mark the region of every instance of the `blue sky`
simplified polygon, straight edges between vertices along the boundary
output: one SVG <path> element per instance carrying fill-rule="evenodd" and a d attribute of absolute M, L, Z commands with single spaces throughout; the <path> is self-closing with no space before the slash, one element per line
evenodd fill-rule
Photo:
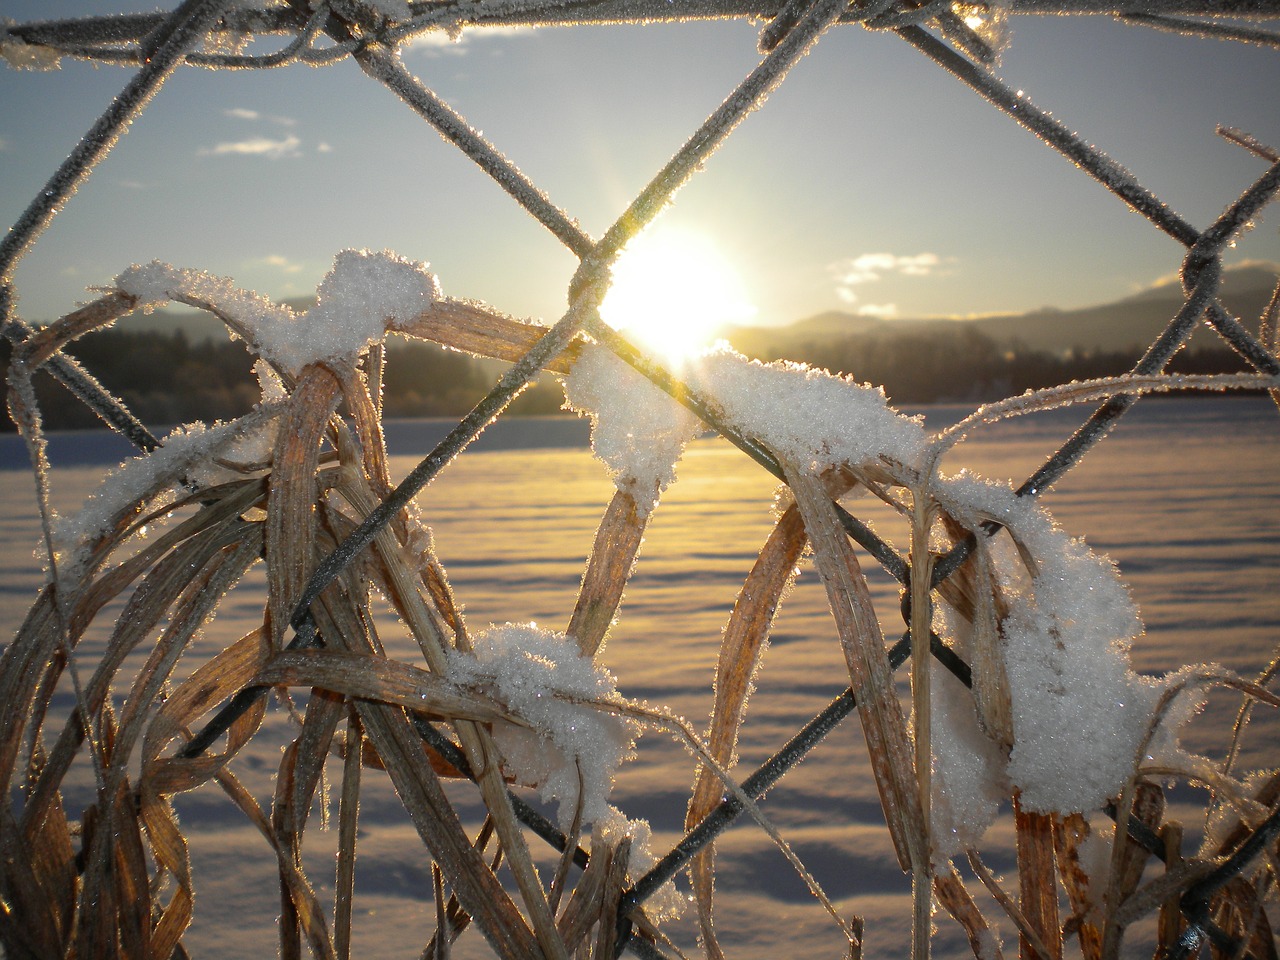
<path fill-rule="evenodd" d="M 850 25 L 830 32 L 678 197 L 659 224 L 704 235 L 738 272 L 760 323 L 786 322 L 832 308 L 890 316 L 955 315 L 1088 305 L 1131 294 L 1178 269 L 1180 247 L 898 38 Z M 477 169 L 352 63 L 231 73 L 182 68 L 17 268 L 20 315 L 37 321 L 63 314 L 130 264 L 156 258 L 230 277 L 277 299 L 310 293 L 342 247 L 386 248 L 433 265 L 449 295 L 480 299 L 512 314 L 553 319 L 561 313 L 574 258 Z M 510 34 L 467 33 L 458 44 L 417 46 L 404 52 L 405 64 L 510 157 L 564 209 L 597 236 L 754 64 L 757 28 L 744 21 L 677 25 L 561 28 Z M 1019 18 L 998 71 L 1007 82 L 1109 153 L 1193 224 L 1205 226 L 1265 168 L 1263 163 L 1215 135 L 1216 123 L 1240 127 L 1270 145 L 1280 145 L 1280 52 L 1177 36 L 1098 18 Z M 0 220 L 11 223 L 129 76 L 129 69 L 67 62 L 57 72 L 0 71 Z M 1 0 L 0 15 L 20 21 L 136 10 L 113 0 Z M 1230 261 L 1280 261 L 1280 211 L 1271 209 L 1240 242 Z"/>

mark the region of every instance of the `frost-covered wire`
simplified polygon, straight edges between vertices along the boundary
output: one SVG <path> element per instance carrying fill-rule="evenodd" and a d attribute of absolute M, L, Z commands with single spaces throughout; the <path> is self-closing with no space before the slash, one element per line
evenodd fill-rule
<path fill-rule="evenodd" d="M 971 87 L 993 105 L 1035 134 L 1170 236 L 1187 246 L 1193 245 L 1200 236 L 1194 227 L 1138 182 L 1130 172 L 1106 154 L 1092 146 L 1026 97 L 1010 89 L 988 70 L 968 60 L 918 26 L 907 26 L 894 31 L 902 38 Z"/>
<path fill-rule="evenodd" d="M 176 68 L 183 55 L 203 37 L 209 25 L 233 0 L 187 0 L 157 29 L 147 61 L 79 141 L 53 175 L 20 216 L 0 243 L 0 281 L 9 279 L 16 263 L 102 158 L 107 154 L 148 101 Z"/>
<path fill-rule="evenodd" d="M 1119 21 L 1188 36 L 1224 39 L 1280 48 L 1280 32 L 1252 26 L 1220 23 L 1210 19 L 1194 19 L 1155 13 L 1129 13 L 1116 16 Z"/>
<path fill-rule="evenodd" d="M 355 59 L 369 76 L 382 82 L 449 141 L 474 162 L 531 215 L 580 258 L 586 257 L 594 247 L 594 241 L 509 160 L 432 91 L 410 74 L 393 53 L 377 48 L 368 48 L 355 53 Z"/>

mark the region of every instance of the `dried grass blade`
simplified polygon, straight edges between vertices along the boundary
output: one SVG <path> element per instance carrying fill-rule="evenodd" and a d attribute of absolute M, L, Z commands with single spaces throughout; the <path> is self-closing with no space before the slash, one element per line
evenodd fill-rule
<path fill-rule="evenodd" d="M 569 954 L 575 954 L 598 917 L 606 879 L 610 871 L 613 850 L 602 843 L 598 849 L 593 849 L 591 858 L 558 920 L 557 928 Z"/>
<path fill-rule="evenodd" d="M 392 489 L 384 437 L 379 413 L 364 379 L 360 373 L 352 367 L 344 365 L 338 372 L 342 382 L 342 393 L 348 412 L 355 427 L 360 446 L 361 464 L 364 476 L 372 484 L 380 499 L 384 499 L 390 495 Z"/>
<path fill-rule="evenodd" d="M 618 928 L 618 907 L 621 894 L 626 886 L 626 870 L 629 857 L 631 842 L 630 838 L 624 838 L 613 850 L 608 870 L 605 875 L 599 905 L 596 942 L 592 960 L 615 960 Z"/>
<path fill-rule="evenodd" d="M 986 960 L 1002 960 L 1003 956 L 998 938 L 965 886 L 963 880 L 954 866 L 950 866 L 949 872 L 934 874 L 933 887 L 939 902 L 964 930 L 975 958 Z"/>
<path fill-rule="evenodd" d="M 1109 902 L 1118 905 L 1128 900 L 1137 888 L 1151 855 L 1149 851 L 1130 836 L 1129 831 L 1117 828 L 1117 841 L 1120 847 L 1112 888 L 1109 892 Z M 1138 781 L 1135 786 L 1131 816 L 1149 828 L 1154 835 L 1159 833 L 1165 806 L 1164 792 L 1159 785 L 1145 781 Z"/>
<path fill-rule="evenodd" d="M 118 547 L 124 538 L 139 524 L 155 523 L 173 509 L 187 505 L 197 496 L 203 504 L 195 515 L 162 532 L 125 561 L 106 571 L 78 594 L 69 622 L 73 637 L 78 637 L 101 609 L 137 579 L 150 571 L 166 553 L 188 540 L 212 528 L 225 526 L 261 501 L 266 493 L 266 479 L 253 479 L 205 489 L 190 498 L 184 498 L 138 521 L 98 545 L 87 567 L 95 571 L 103 559 Z"/>
<path fill-rule="evenodd" d="M 114 291 L 77 309 L 45 327 L 36 330 L 13 351 L 14 362 L 25 364 L 33 371 L 37 369 L 70 342 L 96 329 L 114 324 L 115 320 L 131 312 L 135 308 L 136 298 L 118 291 Z"/>
<path fill-rule="evenodd" d="M 640 516 L 634 496 L 629 491 L 618 490 L 614 494 L 597 530 L 574 610 L 565 633 L 575 640 L 584 657 L 593 657 L 602 644 L 620 605 L 625 587 L 633 570 L 648 522 L 648 515 Z"/>
<path fill-rule="evenodd" d="M 983 862 L 976 850 L 969 850 L 967 854 L 969 862 L 976 876 L 1018 928 L 1020 936 L 1030 949 L 1030 955 L 1048 960 L 1052 955 L 1048 946 L 1043 943 L 1037 930 L 1027 919 L 1012 898 L 1002 887 Z M 1024 954 L 1020 943 L 1020 957 Z"/>
<path fill-rule="evenodd" d="M 973 535 L 944 514 L 948 531 L 956 542 L 967 536 L 974 536 L 972 553 L 956 572 L 939 586 L 938 593 L 971 624 L 968 636 L 968 656 L 972 670 L 972 689 L 980 724 L 988 737 L 1008 751 L 1013 743 L 1012 701 L 1005 660 L 1001 652 L 1001 625 L 1009 612 L 991 554 L 989 538 L 981 533 Z"/>
<path fill-rule="evenodd" d="M 133 791 L 129 787 L 127 779 L 120 778 L 109 800 L 99 803 L 99 819 L 93 836 L 92 851 L 86 859 L 80 898 L 74 950 L 77 956 L 104 956 L 147 957 L 151 911 L 147 865 L 135 810 Z"/>
<path fill-rule="evenodd" d="M 1116 923 L 1122 929 L 1134 923 L 1171 900 L 1176 902 L 1180 894 L 1197 881 L 1210 874 L 1219 865 L 1211 861 L 1193 860 L 1176 869 L 1167 871 L 1136 890 L 1114 911 Z"/>
<path fill-rule="evenodd" d="M 36 694 L 50 673 L 59 670 L 54 655 L 60 640 L 60 625 L 56 614 L 52 588 L 47 585 L 41 592 L 13 639 L 0 655 L 0 809 L 7 813 L 11 809 L 13 777 L 22 767 L 18 760 L 29 722 L 36 721 L 30 735 L 33 742 L 40 732 L 39 721 L 43 714 L 36 704 Z"/>
<path fill-rule="evenodd" d="M 367 734 L 375 742 L 396 790 L 432 855 L 446 873 L 464 909 L 473 917 L 496 954 L 504 960 L 542 957 L 536 940 L 504 889 L 468 840 L 418 740 L 399 709 L 363 701 L 355 702 Z"/>
<path fill-rule="evenodd" d="M 75 878 L 73 870 L 69 890 L 64 883 L 50 884 L 51 877 L 42 869 L 40 851 L 27 843 L 12 816 L 6 810 L 0 823 L 0 853 L 6 868 L 0 872 L 0 894 L 5 905 L 0 912 L 0 943 L 15 956 L 64 956 L 71 931 L 72 917 L 68 908 L 75 903 Z M 37 844 L 45 839 L 37 834 Z"/>
<path fill-rule="evenodd" d="M 148 658 L 133 685 L 122 713 L 112 766 L 122 772 L 134 743 L 142 739 L 151 706 L 158 701 L 160 693 L 190 640 L 211 614 L 227 591 L 260 556 L 261 540 L 232 529 L 223 533 L 241 533 L 240 537 L 225 545 L 193 574 L 188 570 L 185 584 L 176 601 L 168 604 L 169 623 Z"/>
<path fill-rule="evenodd" d="M 493 818 L 511 870 L 529 913 L 541 948 L 550 960 L 558 960 L 566 955 L 555 927 L 555 920 L 528 851 L 524 836 L 511 808 L 506 786 L 501 777 L 499 755 L 486 729 L 469 721 L 456 721 L 459 738 L 471 764 L 487 808 Z M 417 590 L 415 574 L 406 568 L 403 551 L 390 530 L 385 525 L 374 534 L 373 543 L 389 575 L 388 593 L 410 627 L 432 671 L 447 676 L 448 670 L 445 650 L 449 647 L 449 637 L 439 611 L 423 602 Z M 360 475 L 344 468 L 341 489 L 344 497 L 367 516 L 373 513 L 378 504 Z M 470 649 L 465 630 L 460 621 L 454 632 L 458 649 Z"/>
<path fill-rule="evenodd" d="M 905 871 L 927 871 L 928 852 L 914 769 L 913 750 L 878 622 L 861 569 L 821 481 L 784 465 L 789 483 L 803 517 L 840 637 L 883 809 L 901 868 Z"/>
<path fill-rule="evenodd" d="M 175 881 L 176 887 L 168 903 L 164 905 L 156 922 L 151 945 L 152 954 L 158 958 L 172 956 L 193 917 L 194 892 L 186 840 L 168 798 L 144 789 L 139 808 L 139 817 L 146 830 L 148 842 L 158 868 L 168 871 Z"/>
<path fill-rule="evenodd" d="M 754 675 L 758 668 L 778 604 L 794 578 L 796 566 L 808 542 L 799 508 L 793 504 L 782 514 L 756 560 L 739 593 L 724 632 L 718 658 L 714 702 L 707 745 L 712 756 L 726 769 L 735 761 L 738 732 L 744 719 Z M 690 871 L 705 950 L 710 958 L 722 956 L 714 931 L 713 916 L 714 844 L 708 844 L 691 859 Z M 685 819 L 685 830 L 691 829 L 719 803 L 724 790 L 718 777 L 705 766 L 699 766 Z"/>
<path fill-rule="evenodd" d="M 293 609 L 307 582 L 312 566 L 315 531 L 314 508 L 321 441 L 340 394 L 341 383 L 334 373 L 323 365 L 311 365 L 303 370 L 281 422 L 274 454 L 267 510 L 266 554 L 268 569 L 268 603 L 272 645 L 281 648 Z"/>
<path fill-rule="evenodd" d="M 1275 960 L 1277 955 L 1276 942 L 1265 905 L 1256 886 L 1243 877 L 1238 877 L 1225 885 L 1215 899 L 1213 914 L 1218 926 L 1242 942 L 1241 951 L 1236 955 L 1258 960 Z"/>
<path fill-rule="evenodd" d="M 538 944 L 517 908 L 467 837 L 433 769 L 429 757 L 401 708 L 356 698 L 354 703 L 367 736 L 374 744 L 407 812 L 432 856 L 443 868 L 465 910 L 475 919 L 492 948 L 504 960 L 539 956 Z M 339 612 L 343 605 L 323 602 L 313 608 L 324 635 L 333 648 L 372 653 L 370 641 L 358 627 Z"/>
<path fill-rule="evenodd" d="M 1020 910 L 1030 931 L 1035 931 L 1034 939 L 1023 933 L 1020 939 L 1020 956 L 1026 959 L 1041 955 L 1046 960 L 1061 960 L 1062 954 L 1055 875 L 1056 871 L 1054 851 L 1052 818 L 1048 815 L 1024 810 L 1015 794 L 1014 801 L 1015 824 L 1020 893 Z"/>
<path fill-rule="evenodd" d="M 373 538 L 373 547 L 380 565 L 370 569 L 382 590 L 411 630 L 431 670 L 442 675 L 447 672 L 445 653 L 461 626 L 460 618 L 457 627 L 451 627 L 438 607 L 426 603 L 419 592 L 417 572 L 408 568 L 404 551 L 391 530 L 383 526 Z M 339 493 L 362 515 L 367 516 L 375 510 L 380 502 L 361 474 L 352 469 L 343 469 L 338 484 Z M 451 608 L 451 613 L 457 617 L 457 611 Z"/>
<path fill-rule="evenodd" d="M 299 752 L 298 740 L 293 740 L 283 751 L 275 781 L 275 792 L 272 805 L 271 831 L 277 855 L 280 903 L 280 914 L 277 921 L 280 960 L 302 960 L 302 938 L 304 918 L 293 897 L 293 876 L 302 874 L 302 859 L 298 832 L 293 823 L 296 818 L 305 818 L 305 813 L 294 814 L 290 801 L 298 791 L 295 786 L 295 773 Z M 305 887 L 312 888 L 308 880 Z"/>
<path fill-rule="evenodd" d="M 217 782 L 228 796 L 265 838 L 275 854 L 281 875 L 285 878 L 292 906 L 299 920 L 299 924 L 306 933 L 313 954 L 324 960 L 335 960 L 331 941 L 325 922 L 323 910 L 313 889 L 291 858 L 277 843 L 270 824 L 258 803 L 230 771 L 224 768 L 216 776 Z"/>
<path fill-rule="evenodd" d="M 354 904 L 354 890 L 357 834 L 362 767 L 361 760 L 363 735 L 356 712 L 350 709 L 345 739 L 345 754 L 339 812 L 338 846 L 334 901 L 334 948 L 338 960 L 347 960 L 350 956 L 352 915 Z"/>
<path fill-rule="evenodd" d="M 434 673 L 383 657 L 327 649 L 282 651 L 268 661 L 254 680 L 254 685 L 283 685 L 317 687 L 350 697 L 398 705 L 427 714 L 438 719 L 464 719 L 486 722 L 501 720 L 520 723 L 495 700 L 461 689 Z"/>
<path fill-rule="evenodd" d="M 188 540 L 154 566 L 134 591 L 117 620 L 104 652 L 86 687 L 87 708 L 92 716 L 101 710 L 117 671 L 126 658 L 162 620 L 192 581 L 192 571 L 201 571 L 223 551 L 246 538 L 252 541 L 252 532 L 225 527 L 208 530 Z M 77 716 L 68 720 L 51 753 L 38 789 L 50 789 L 61 781 L 83 737 L 83 728 Z"/>
<path fill-rule="evenodd" d="M 140 788 L 144 800 L 149 795 L 164 795 L 192 789 L 214 776 L 249 740 L 260 724 L 266 707 L 261 701 L 233 723 L 228 732 L 228 747 L 220 754 L 205 753 L 195 757 L 162 757 L 161 753 L 171 741 L 180 736 L 202 716 L 251 682 L 268 658 L 270 651 L 265 628 L 260 627 L 240 639 L 201 666 L 168 697 L 148 727 L 143 743 L 143 772 Z"/>
<path fill-rule="evenodd" d="M 523 358 L 548 329 L 503 315 L 480 303 L 443 297 L 408 324 L 401 327 L 399 332 L 432 341 L 447 347 L 475 355 L 515 362 Z M 545 364 L 545 369 L 566 375 L 581 348 L 579 342 L 572 342 L 565 351 Z"/>
<path fill-rule="evenodd" d="M 1092 881 L 1081 861 L 1080 851 L 1091 831 L 1089 823 L 1082 814 L 1076 813 L 1054 819 L 1054 844 L 1059 877 L 1068 897 L 1072 912 L 1066 926 L 1076 931 L 1083 960 L 1100 960 L 1102 953 L 1102 930 L 1089 918 L 1096 904 Z"/>

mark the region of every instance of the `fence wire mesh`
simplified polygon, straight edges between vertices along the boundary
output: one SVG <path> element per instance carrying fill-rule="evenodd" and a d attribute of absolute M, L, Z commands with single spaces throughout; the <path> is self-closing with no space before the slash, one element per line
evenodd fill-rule
<path fill-rule="evenodd" d="M 417 495 L 502 414 L 529 382 L 583 337 L 602 345 L 785 484 L 794 477 L 777 453 L 724 412 L 718 399 L 604 323 L 599 313 L 616 257 L 648 225 L 828 30 L 855 28 L 891 32 L 1029 131 L 1187 251 L 1179 267 L 1185 301 L 1125 378 L 1073 390 L 1067 399 L 1096 395 L 1097 407 L 1049 459 L 1017 488 L 1018 497 L 1034 499 L 1064 477 L 1151 388 L 1195 384 L 1159 379 L 1195 328 L 1206 324 L 1259 375 L 1231 384 L 1276 389 L 1278 288 L 1256 336 L 1219 299 L 1224 254 L 1280 190 L 1280 152 L 1240 131 L 1220 131 L 1267 166 L 1208 228 L 1198 229 L 1136 180 L 1124 167 L 997 77 L 990 65 L 999 55 L 987 27 L 992 20 L 1046 14 L 1107 15 L 1137 26 L 1266 46 L 1280 46 L 1280 34 L 1268 27 L 1280 13 L 1275 0 L 1159 0 L 1133 5 L 1087 0 L 1014 0 L 994 6 L 950 0 L 789 0 L 781 5 L 743 0 L 692 0 L 504 3 L 379 0 L 292 0 L 259 6 L 227 0 L 186 0 L 175 11 L 4 25 L 0 40 L 8 57 L 40 62 L 65 57 L 138 68 L 0 242 L 0 309 L 17 368 L 42 366 L 143 453 L 157 450 L 161 442 L 84 368 L 17 315 L 12 278 L 16 266 L 165 81 L 184 66 L 263 70 L 298 63 L 325 65 L 349 58 L 479 167 L 579 261 L 564 315 L 525 346 L 491 391 L 399 484 L 379 490 L 367 513 L 333 529 L 289 601 L 287 630 L 276 624 L 285 653 L 327 648 L 343 630 L 375 638 L 368 624 L 346 623 L 322 600 L 332 588 L 356 592 L 361 560 L 398 525 Z M 439 95 L 405 68 L 397 48 L 431 31 L 746 18 L 761 22 L 758 63 L 598 238 L 590 235 Z M 1169 957 L 1191 957 L 1210 945 L 1219 955 L 1276 955 L 1264 904 L 1275 861 L 1280 815 L 1273 788 L 1252 798 L 1263 808 L 1222 857 L 1197 872 L 1168 870 L 1162 899 L 1176 898 L 1182 919 L 1162 947 Z M 852 687 L 804 725 L 776 754 L 744 778 L 645 873 L 615 883 L 593 955 L 666 956 L 669 948 L 641 911 L 650 898 L 860 706 Z M 839 502 L 834 512 L 843 532 L 903 586 L 904 635 L 886 654 L 893 671 L 911 662 L 913 689 L 928 675 L 920 651 L 971 687 L 979 671 L 932 629 L 934 598 L 1004 526 L 990 518 L 930 556 L 928 526 L 907 557 Z M 260 709 L 271 685 L 244 681 L 216 704 L 220 708 L 175 756 L 194 763 Z M 409 713 L 414 731 L 448 766 L 484 784 L 477 762 L 493 749 L 458 727 L 451 735 L 420 714 Z M 1161 861 L 1171 855 L 1158 821 L 1145 816 L 1132 783 L 1107 806 L 1136 844 Z M 583 869 L 592 861 L 575 828 L 566 834 L 515 792 L 507 793 L 515 818 Z M 1011 910 L 1026 955 L 1060 956 L 1059 930 L 1039 927 L 1024 886 L 1022 912 Z M 1223 913 L 1220 892 L 1263 870 L 1253 925 Z M 63 622 L 64 641 L 50 656 L 72 671 L 86 740 L 103 737 L 86 720 L 96 680 L 75 677 L 71 627 Z M 15 927 L 23 909 L 10 872 L 4 904 L 5 942 L 12 956 L 38 953 Z M 438 891 L 442 921 L 428 951 L 445 949 L 484 889 L 460 907 Z M 544 956 L 565 955 L 552 934 L 531 914 L 534 937 L 513 946 L 486 928 L 497 953 L 516 956 L 535 942 Z M 138 304 L 126 297 L 85 308 L 74 322 L 90 328 Z M 38 410 L 23 410 L 39 474 L 43 471 Z M 904 866 L 936 882 L 949 868 L 912 854 Z M 226 53 L 249 42 L 278 44 L 271 53 Z M 1118 950 L 1119 939 L 1091 948 L 1077 929 L 1086 956 Z M 294 889 L 293 924 L 305 926 L 305 898 Z M 498 825 L 506 856 L 517 857 L 514 839 Z M 334 945 L 310 931 L 312 948 L 327 955 Z M 926 556 L 928 575 L 912 577 L 914 555 Z M 348 734 L 347 753 L 359 755 L 360 733 Z M 922 943 L 917 925 L 916 956 L 928 952 L 927 921 Z M 152 866 L 181 871 L 155 851 Z M 56 617 L 71 618 L 73 608 L 54 602 Z M 930 911 L 927 884 L 915 909 Z M 32 777 L 40 749 L 28 745 Z M 467 900 L 457 874 L 444 877 Z M 851 931 L 850 950 L 857 954 L 860 934 Z M 6 669 L 18 669 L 12 646 Z M 433 619 L 449 617 L 447 601 Z M 10 822 L 23 818 L 10 802 Z M 1257 685 L 1266 688 L 1275 663 Z"/>

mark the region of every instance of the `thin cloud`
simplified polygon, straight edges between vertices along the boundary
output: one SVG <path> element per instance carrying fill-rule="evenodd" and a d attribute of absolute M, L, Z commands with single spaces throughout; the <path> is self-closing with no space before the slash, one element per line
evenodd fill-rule
<path fill-rule="evenodd" d="M 1 136 L 0 138 L 0 152 L 6 152 L 9 148 L 9 141 Z"/>
<path fill-rule="evenodd" d="M 247 108 L 236 107 L 222 109 L 222 113 L 228 117 L 253 122 L 264 121 L 287 127 L 295 126 L 297 121 L 293 118 L 275 115 L 264 115 L 259 111 Z"/>
<path fill-rule="evenodd" d="M 884 252 L 872 252 L 839 261 L 830 265 L 828 269 L 835 284 L 835 295 L 846 304 L 857 304 L 861 299 L 855 288 L 890 277 L 923 277 L 936 273 L 945 261 L 935 253 L 925 252 L 913 255 L 900 255 Z M 896 306 L 892 304 L 867 304 L 859 307 L 858 313 L 862 315 L 884 317 L 896 315 Z"/>
<path fill-rule="evenodd" d="M 299 155 L 300 139 L 292 134 L 282 139 L 277 140 L 265 137 L 258 137 L 240 141 L 222 142 L 210 148 L 203 148 L 198 152 L 202 155 L 225 156 L 259 156 L 271 160 L 295 157 Z"/>
<path fill-rule="evenodd" d="M 273 254 L 261 258 L 258 262 L 278 269 L 285 273 L 290 274 L 301 272 L 304 268 L 302 264 L 290 260 L 285 256 Z"/>

